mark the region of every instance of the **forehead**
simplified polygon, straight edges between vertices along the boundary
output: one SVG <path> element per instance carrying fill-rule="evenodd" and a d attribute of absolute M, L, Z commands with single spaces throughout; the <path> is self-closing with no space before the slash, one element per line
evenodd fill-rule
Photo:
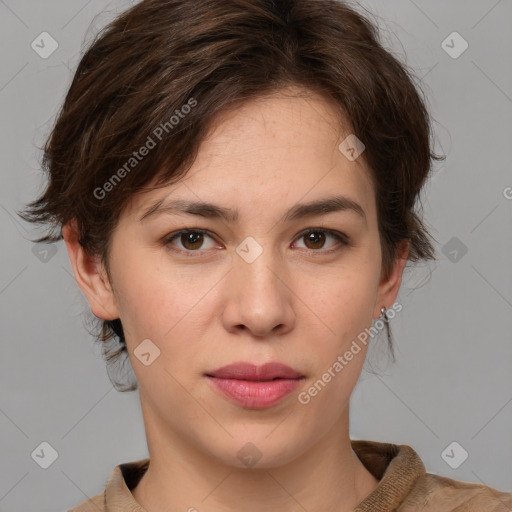
<path fill-rule="evenodd" d="M 362 156 L 351 162 L 337 146 L 351 133 L 350 125 L 343 120 L 328 100 L 317 94 L 289 89 L 283 92 L 256 99 L 218 115 L 200 146 L 196 160 L 183 178 L 168 187 L 141 194 L 133 198 L 130 214 L 141 214 L 149 205 L 165 198 L 173 198 L 221 203 L 239 210 L 243 218 L 245 208 L 251 216 L 257 208 L 275 212 L 287 204 L 310 201 L 330 195 L 342 194 L 358 202 L 371 215 L 374 205 L 374 192 L 369 172 Z"/>

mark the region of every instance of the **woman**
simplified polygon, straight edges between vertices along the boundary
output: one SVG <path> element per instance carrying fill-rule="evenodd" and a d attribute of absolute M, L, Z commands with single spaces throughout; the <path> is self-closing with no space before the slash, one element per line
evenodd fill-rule
<path fill-rule="evenodd" d="M 116 381 L 119 390 L 139 389 L 150 458 L 116 466 L 104 491 L 72 511 L 182 510 L 206 512 L 235 510 L 394 511 L 511 510 L 512 494 L 427 473 L 417 453 L 410 446 L 349 439 L 349 401 L 362 369 L 371 333 L 386 329 L 391 350 L 389 321 L 402 307 L 396 300 L 405 263 L 435 258 L 431 238 L 415 208 L 434 159 L 429 115 L 407 69 L 379 44 L 375 26 L 345 4 L 328 0 L 269 1 L 265 0 L 142 1 L 118 17 L 99 35 L 81 60 L 44 154 L 50 183 L 42 196 L 27 207 L 26 220 L 49 223 L 57 230 L 40 240 L 55 241 L 64 238 L 76 279 L 101 327 L 100 338 L 110 367 L 127 354 L 137 380 L 132 386 Z"/>

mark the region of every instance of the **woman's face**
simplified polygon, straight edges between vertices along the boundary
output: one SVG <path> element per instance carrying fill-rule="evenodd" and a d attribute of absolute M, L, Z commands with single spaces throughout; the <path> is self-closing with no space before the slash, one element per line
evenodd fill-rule
<path fill-rule="evenodd" d="M 132 366 L 137 377 L 150 449 L 169 442 L 192 447 L 227 464 L 242 467 L 247 464 L 247 455 L 259 458 L 259 467 L 270 467 L 288 463 L 330 434 L 347 428 L 349 398 L 361 372 L 367 346 L 359 341 L 360 350 L 348 360 L 344 356 L 357 338 L 380 315 L 381 306 L 391 307 L 397 295 L 404 261 L 399 260 L 390 279 L 381 282 L 381 256 L 374 191 L 362 156 L 352 161 L 337 147 L 350 133 L 349 127 L 341 136 L 330 104 L 316 95 L 300 98 L 277 95 L 254 101 L 218 118 L 213 131 L 201 146 L 198 157 L 186 176 L 173 186 L 134 196 L 113 234 L 110 258 L 113 291 L 86 290 L 94 314 L 105 319 L 105 309 L 122 320 Z M 275 361 L 293 368 L 303 378 L 242 385 L 233 380 L 209 378 L 217 369 L 236 362 L 248 362 L 258 366 Z M 140 219 L 152 204 L 160 200 L 215 204 L 195 214 L 169 208 Z M 306 208 L 309 204 L 336 198 L 359 205 L 354 208 Z M 238 399 L 222 393 L 214 381 L 231 387 Z M 174 236 L 179 230 L 206 230 Z M 245 396 L 249 389 L 260 399 Z M 284 388 L 291 390 L 287 395 L 278 393 Z"/>

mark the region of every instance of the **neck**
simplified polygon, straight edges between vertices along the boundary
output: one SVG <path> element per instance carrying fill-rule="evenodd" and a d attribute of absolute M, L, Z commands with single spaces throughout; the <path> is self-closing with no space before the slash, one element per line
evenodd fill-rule
<path fill-rule="evenodd" d="M 241 468 L 226 464 L 202 450 L 182 436 L 162 430 L 155 421 L 146 422 L 146 431 L 150 456 L 149 468 L 138 484 L 132 491 L 135 500 L 149 512 L 159 510 L 177 510 L 205 512 L 232 512 L 241 508 L 246 512 L 258 512 L 271 508 L 286 512 L 295 512 L 299 509 L 318 512 L 351 512 L 378 485 L 378 481 L 365 467 L 352 449 L 348 431 L 348 412 L 321 438 L 313 443 L 302 453 L 287 464 L 264 468 Z"/>

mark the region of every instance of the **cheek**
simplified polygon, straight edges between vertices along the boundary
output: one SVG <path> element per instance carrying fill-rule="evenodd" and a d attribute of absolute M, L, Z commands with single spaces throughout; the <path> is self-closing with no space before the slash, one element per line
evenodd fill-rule
<path fill-rule="evenodd" d="M 298 296 L 307 298 L 306 302 L 312 314 L 323 321 L 324 326 L 320 332 L 330 333 L 341 342 L 351 339 L 371 324 L 374 307 L 378 286 L 378 279 L 376 270 L 370 265 L 361 263 L 354 265 L 343 265 L 316 280 L 312 280 L 297 289 Z"/>
<path fill-rule="evenodd" d="M 154 339 L 156 344 L 162 344 L 164 340 L 176 338 L 180 340 L 186 338 L 188 346 L 196 338 L 194 330 L 198 328 L 194 318 L 209 302 L 207 295 L 213 291 L 219 279 L 218 271 L 206 268 L 199 271 L 196 265 L 184 266 L 178 270 L 170 266 L 163 250 L 157 254 L 140 251 L 124 256 L 115 274 L 116 284 L 116 300 L 127 338 L 128 343 L 135 344 L 146 338 Z"/>
<path fill-rule="evenodd" d="M 374 286 L 370 272 L 358 273 L 339 273 L 328 280 L 321 291 L 317 289 L 316 294 L 310 294 L 309 302 L 315 315 L 316 329 L 313 325 L 310 332 L 316 348 L 309 358 L 314 361 L 313 367 L 319 372 L 312 376 L 310 385 L 305 390 L 304 400 L 308 400 L 312 409 L 320 411 L 327 424 L 335 420 L 349 402 L 350 397 L 360 375 L 366 356 L 368 345 L 368 338 L 364 330 L 371 327 L 374 301 L 375 301 Z M 316 316 L 321 319 L 320 323 L 316 320 Z"/>
<path fill-rule="evenodd" d="M 200 331 L 201 327 L 195 320 L 208 302 L 200 300 L 205 294 L 205 289 L 191 283 L 190 279 L 179 273 L 167 275 L 156 267 L 140 265 L 134 272 L 125 271 L 119 276 L 120 314 L 122 319 L 133 370 L 141 388 L 155 401 L 159 397 L 175 396 L 176 404 L 184 391 L 173 377 L 179 375 L 184 371 L 194 372 L 200 343 L 203 336 Z M 137 349 L 147 338 L 158 348 L 158 356 L 147 367 L 137 359 L 143 350 Z M 146 345 L 151 354 L 157 353 L 153 345 Z"/>
<path fill-rule="evenodd" d="M 315 348 L 313 352 L 305 344 L 304 349 L 317 373 L 313 376 L 311 386 L 305 389 L 305 400 L 309 399 L 312 409 L 320 410 L 333 421 L 347 403 L 360 375 L 366 356 L 369 338 L 367 333 L 372 321 L 380 268 L 372 257 L 365 258 L 360 254 L 344 264 L 316 281 L 314 286 L 305 284 L 297 292 L 300 297 L 307 297 L 305 313 L 304 331 L 309 333 L 309 339 L 313 339 Z M 331 407 L 337 403 L 340 407 Z"/>

